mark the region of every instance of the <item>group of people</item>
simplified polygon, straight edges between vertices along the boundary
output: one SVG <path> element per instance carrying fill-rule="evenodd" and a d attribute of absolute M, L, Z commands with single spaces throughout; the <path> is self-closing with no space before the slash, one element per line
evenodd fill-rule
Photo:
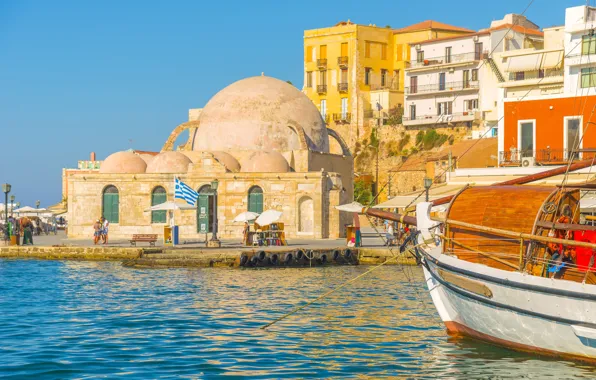
<path fill-rule="evenodd" d="M 101 240 L 104 244 L 108 244 L 109 221 L 103 217 L 99 217 L 94 224 L 93 229 L 94 227 L 94 244 L 97 245 Z"/>
<path fill-rule="evenodd" d="M 20 219 L 15 218 L 11 216 L 8 220 L 8 233 L 10 237 L 14 236 L 16 239 L 16 245 L 33 245 L 33 235 L 36 227 L 31 219 L 24 217 Z M 21 236 L 23 237 L 22 242 L 21 241 Z"/>

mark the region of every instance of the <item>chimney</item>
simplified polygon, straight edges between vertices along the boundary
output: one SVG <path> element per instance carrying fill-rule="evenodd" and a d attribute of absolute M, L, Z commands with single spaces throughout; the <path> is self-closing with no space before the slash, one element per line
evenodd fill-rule
<path fill-rule="evenodd" d="M 96 156 L 95 152 L 91 152 L 90 155 L 90 161 L 96 161 Z"/>

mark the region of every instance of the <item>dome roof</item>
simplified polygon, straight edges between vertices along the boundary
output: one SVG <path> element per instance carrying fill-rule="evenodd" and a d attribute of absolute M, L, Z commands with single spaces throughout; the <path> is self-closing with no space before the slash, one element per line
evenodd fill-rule
<path fill-rule="evenodd" d="M 259 151 L 252 153 L 243 159 L 241 163 L 241 172 L 260 173 L 284 173 L 289 171 L 290 167 L 286 159 L 279 152 L 271 151 Z"/>
<path fill-rule="evenodd" d="M 120 174 L 132 174 L 145 173 L 147 166 L 146 162 L 138 155 L 129 151 L 122 151 L 111 154 L 101 164 L 99 172 L 103 174 L 117 173 Z"/>
<path fill-rule="evenodd" d="M 140 158 L 141 157 L 148 166 L 151 161 L 152 161 L 155 156 L 150 154 L 138 154 Z"/>
<path fill-rule="evenodd" d="M 153 158 L 147 167 L 147 173 L 184 173 L 188 172 L 188 167 L 192 162 L 187 156 L 179 152 L 175 151 L 164 151 Z"/>
<path fill-rule="evenodd" d="M 326 126 L 319 111 L 309 98 L 295 87 L 283 81 L 270 77 L 258 76 L 240 80 L 221 90 L 205 105 L 200 116 L 200 126 L 195 133 L 193 146 L 193 150 L 214 151 L 262 150 L 286 151 L 306 148 L 323 152 L 330 151 Z M 306 137 L 302 137 L 302 129 Z"/>
<path fill-rule="evenodd" d="M 241 167 L 238 161 L 233 156 L 226 152 L 218 151 L 213 151 L 215 152 L 210 152 L 217 161 L 225 166 L 228 171 L 232 172 L 239 172 Z"/>

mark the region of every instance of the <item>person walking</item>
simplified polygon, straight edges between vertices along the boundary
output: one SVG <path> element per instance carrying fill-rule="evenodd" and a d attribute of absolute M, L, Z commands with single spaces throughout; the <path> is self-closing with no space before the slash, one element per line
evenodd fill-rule
<path fill-rule="evenodd" d="M 108 242 L 109 223 L 109 222 L 106 218 L 102 217 L 102 232 L 103 244 L 107 244 Z"/>
<path fill-rule="evenodd" d="M 97 245 L 98 242 L 101 238 L 102 231 L 102 226 L 100 221 L 101 220 L 97 219 L 93 226 L 94 232 L 94 245 Z"/>
<path fill-rule="evenodd" d="M 244 246 L 248 246 L 249 244 L 249 235 L 250 227 L 248 222 L 246 221 L 244 222 L 243 237 L 243 244 Z"/>

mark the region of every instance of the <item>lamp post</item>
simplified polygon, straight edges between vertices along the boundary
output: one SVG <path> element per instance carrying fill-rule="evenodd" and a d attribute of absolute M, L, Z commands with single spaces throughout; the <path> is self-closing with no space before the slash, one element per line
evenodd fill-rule
<path fill-rule="evenodd" d="M 424 186 L 426 193 L 426 202 L 429 202 L 429 190 L 432 185 L 433 182 L 431 178 L 425 177 L 424 180 Z"/>
<path fill-rule="evenodd" d="M 217 237 L 217 192 L 219 180 L 215 179 L 211 182 L 212 195 L 213 199 L 213 217 L 212 232 L 212 236 L 208 246 L 213 247 L 220 247 L 221 244 Z"/>
<path fill-rule="evenodd" d="M 15 195 L 11 195 L 10 197 L 11 205 L 11 217 L 13 216 L 14 204 L 15 199 Z"/>
<path fill-rule="evenodd" d="M 40 201 L 38 200 L 35 202 L 36 208 L 39 208 L 40 204 Z"/>
<path fill-rule="evenodd" d="M 9 236 L 8 212 L 8 194 L 10 193 L 11 189 L 11 185 L 7 183 L 6 183 L 2 185 L 2 190 L 5 194 L 5 242 L 8 242 Z"/>

